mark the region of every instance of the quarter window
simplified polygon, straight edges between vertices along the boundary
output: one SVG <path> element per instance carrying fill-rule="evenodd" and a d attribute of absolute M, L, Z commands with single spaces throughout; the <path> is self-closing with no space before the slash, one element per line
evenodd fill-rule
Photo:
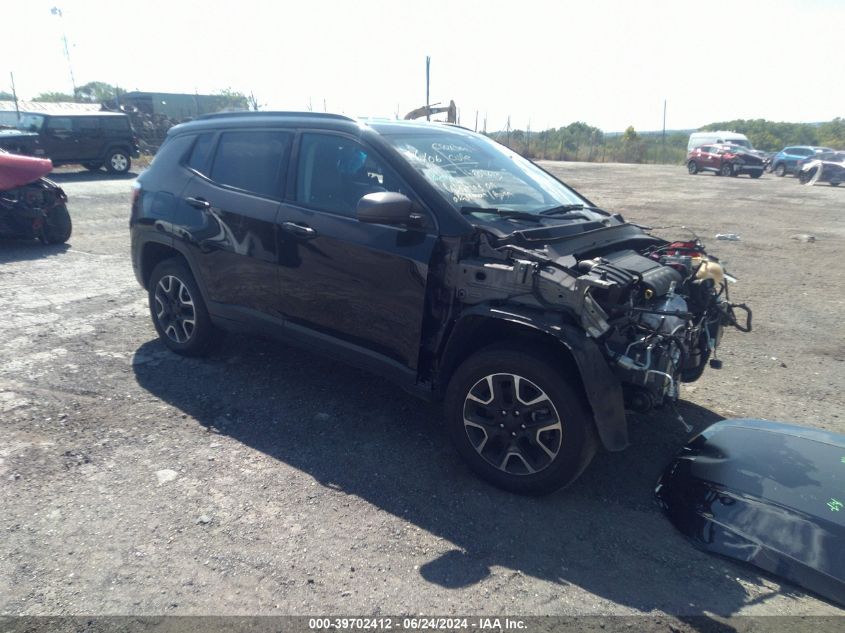
<path fill-rule="evenodd" d="M 119 131 L 124 132 L 129 130 L 129 121 L 127 117 L 123 116 L 106 116 L 102 118 L 102 128 L 109 131 Z"/>
<path fill-rule="evenodd" d="M 358 142 L 338 136 L 306 133 L 302 137 L 297 179 L 296 200 L 305 206 L 354 217 L 358 202 L 362 197 L 370 193 L 389 191 L 398 192 L 410 196 L 410 192 L 384 164 L 382 160 Z"/>
<path fill-rule="evenodd" d="M 257 131 L 246 131 L 242 132 L 225 132 L 220 137 L 210 176 L 215 182 L 265 196 L 276 198 L 280 196 L 281 171 L 287 160 L 291 144 L 292 134 L 285 132 Z"/>
<path fill-rule="evenodd" d="M 207 175 L 208 159 L 212 149 L 213 133 L 206 133 L 198 136 L 191 152 L 190 158 L 187 163 L 189 167 L 202 174 Z"/>

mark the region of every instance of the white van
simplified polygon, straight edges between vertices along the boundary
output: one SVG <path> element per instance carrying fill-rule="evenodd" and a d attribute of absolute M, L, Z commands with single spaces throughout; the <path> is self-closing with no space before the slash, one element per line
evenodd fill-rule
<path fill-rule="evenodd" d="M 688 143 L 688 152 L 696 147 L 703 145 L 711 144 L 730 143 L 740 145 L 752 149 L 752 145 L 748 139 L 744 134 L 728 131 L 707 131 L 705 132 L 696 132 L 691 134 Z"/>

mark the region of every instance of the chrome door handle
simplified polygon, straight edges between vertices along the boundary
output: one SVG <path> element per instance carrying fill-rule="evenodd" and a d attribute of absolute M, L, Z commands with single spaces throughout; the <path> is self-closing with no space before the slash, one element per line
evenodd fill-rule
<path fill-rule="evenodd" d="M 285 230 L 291 233 L 302 236 L 312 237 L 316 235 L 316 231 L 309 226 L 295 223 L 293 222 L 283 222 L 281 226 Z"/>
<path fill-rule="evenodd" d="M 211 205 L 208 201 L 202 198 L 196 197 L 188 197 L 184 200 L 191 206 L 200 209 L 209 209 Z"/>

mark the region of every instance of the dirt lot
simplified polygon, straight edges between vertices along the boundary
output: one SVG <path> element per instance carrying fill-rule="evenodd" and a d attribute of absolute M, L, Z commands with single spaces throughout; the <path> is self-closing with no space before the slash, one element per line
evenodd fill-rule
<path fill-rule="evenodd" d="M 233 336 L 208 360 L 183 360 L 169 353 L 157 342 L 129 262 L 127 229 L 130 180 L 66 172 L 57 177 L 68 192 L 76 230 L 68 248 L 0 241 L 0 508 L 0 614 L 395 614 L 399 613 L 622 614 L 845 614 L 791 585 L 693 549 L 663 518 L 652 501 L 654 479 L 686 437 L 680 425 L 665 415 L 632 418 L 632 448 L 621 454 L 601 454 L 573 487 L 544 499 L 521 498 L 495 490 L 473 477 L 456 457 L 438 423 L 439 411 L 359 371 L 275 343 Z M 547 163 L 548 167 L 599 205 L 660 229 L 663 236 L 685 236 L 684 225 L 695 231 L 740 280 L 732 295 L 754 307 L 754 333 L 728 332 L 721 353 L 725 366 L 683 390 L 682 413 L 699 429 L 722 417 L 750 416 L 786 420 L 845 433 L 845 264 L 845 187 L 801 187 L 793 178 L 688 176 L 683 167 Z M 716 242 L 715 233 L 738 233 L 742 241 Z M 810 243 L 791 238 L 805 232 L 818 238 Z"/>

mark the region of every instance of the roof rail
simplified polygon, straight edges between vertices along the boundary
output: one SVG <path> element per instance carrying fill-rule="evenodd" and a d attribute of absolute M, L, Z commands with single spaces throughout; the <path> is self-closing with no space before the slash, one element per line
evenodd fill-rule
<path fill-rule="evenodd" d="M 354 119 L 340 114 L 300 111 L 233 111 L 204 114 L 193 120 L 203 120 L 232 117 L 275 116 L 281 116 L 311 118 L 322 118 L 349 121 L 354 122 Z"/>

